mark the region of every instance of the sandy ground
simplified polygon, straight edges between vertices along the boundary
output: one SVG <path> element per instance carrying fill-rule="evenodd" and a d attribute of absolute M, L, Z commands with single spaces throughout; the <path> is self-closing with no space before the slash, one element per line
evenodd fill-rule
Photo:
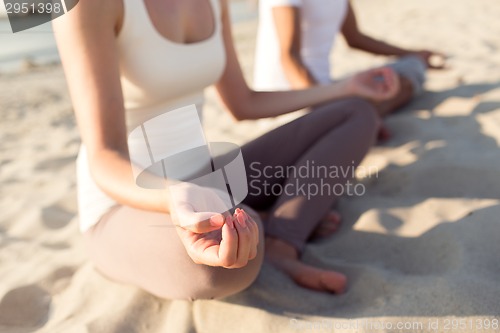
<path fill-rule="evenodd" d="M 498 256 L 500 249 L 500 56 L 500 4 L 490 0 L 369 0 L 354 0 L 363 28 L 374 35 L 409 46 L 435 48 L 451 54 L 449 71 L 430 74 L 426 95 L 386 122 L 393 133 L 392 141 L 373 149 L 363 165 L 378 167 L 378 174 L 358 179 L 366 188 L 366 194 L 360 197 L 343 198 L 338 206 L 345 220 L 341 231 L 328 240 L 308 245 L 305 255 L 306 261 L 345 272 L 349 277 L 349 291 L 343 296 L 326 295 L 299 288 L 273 267 L 265 264 L 253 287 L 237 295 L 219 301 L 170 301 L 155 298 L 133 287 L 114 283 L 97 274 L 86 258 L 77 227 L 74 164 L 79 138 L 60 66 L 46 66 L 15 74 L 0 74 L 0 333 L 39 332 L 395 332 L 496 332 L 500 316 L 500 262 Z M 210 89 L 205 126 L 210 139 L 241 143 L 291 118 L 236 124 L 224 114 Z M 383 63 L 383 59 L 348 50 L 341 39 L 334 54 L 336 76 Z M 235 31 L 243 68 L 250 79 L 253 56 L 255 21 L 238 24 Z"/>

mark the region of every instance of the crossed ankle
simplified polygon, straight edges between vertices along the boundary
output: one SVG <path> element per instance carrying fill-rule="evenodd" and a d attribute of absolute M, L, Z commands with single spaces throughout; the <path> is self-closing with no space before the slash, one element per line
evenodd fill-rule
<path fill-rule="evenodd" d="M 287 242 L 278 238 L 270 236 L 265 236 L 265 246 L 266 250 L 265 251 L 268 256 L 272 258 L 283 258 L 298 259 L 299 255 L 299 252 L 294 246 Z"/>

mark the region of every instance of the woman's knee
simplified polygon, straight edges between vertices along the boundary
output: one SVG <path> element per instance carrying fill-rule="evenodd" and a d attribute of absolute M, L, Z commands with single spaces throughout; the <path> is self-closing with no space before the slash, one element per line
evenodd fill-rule
<path fill-rule="evenodd" d="M 200 267 L 200 272 L 189 278 L 191 282 L 189 286 L 184 291 L 184 295 L 175 298 L 180 298 L 189 300 L 212 299 L 218 299 L 230 296 L 241 292 L 251 286 L 257 277 L 262 263 L 262 256 L 258 257 L 252 260 L 244 267 L 236 269 L 228 269 L 220 267 L 212 267 L 204 266 Z"/>
<path fill-rule="evenodd" d="M 157 296 L 168 299 L 182 299 L 187 300 L 210 299 L 220 299 L 240 292 L 246 289 L 254 282 L 258 275 L 263 262 L 264 254 L 264 240 L 261 239 L 258 246 L 257 256 L 253 259 L 249 261 L 247 265 L 241 268 L 233 269 L 229 269 L 221 267 L 214 267 L 200 264 L 190 263 L 189 268 L 183 271 L 172 274 L 172 266 L 168 271 L 161 269 L 152 288 L 148 290 Z M 164 275 L 160 272 L 164 270 Z M 182 269 L 180 266 L 176 269 Z"/>
<path fill-rule="evenodd" d="M 360 98 L 355 98 L 349 100 L 350 120 L 355 128 L 359 136 L 364 136 L 367 140 L 374 141 L 380 129 L 382 124 L 381 119 L 374 105 L 368 101 Z"/>
<path fill-rule="evenodd" d="M 322 122 L 326 122 L 328 118 L 331 118 L 332 112 L 336 113 L 341 113 L 343 117 L 343 121 L 351 121 L 355 119 L 359 122 L 360 121 L 367 127 L 379 128 L 380 124 L 380 118 L 373 103 L 361 98 L 353 97 L 355 98 L 350 98 L 341 100 L 315 108 L 313 112 L 322 119 Z"/>
<path fill-rule="evenodd" d="M 374 104 L 364 99 L 360 98 L 353 98 L 346 101 L 349 103 L 349 108 L 351 112 L 363 119 L 366 126 L 377 128 L 380 126 L 381 122 L 380 117 Z"/>

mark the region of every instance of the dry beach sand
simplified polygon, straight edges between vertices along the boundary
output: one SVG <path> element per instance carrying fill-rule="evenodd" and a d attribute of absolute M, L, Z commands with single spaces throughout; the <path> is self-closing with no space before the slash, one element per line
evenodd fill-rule
<path fill-rule="evenodd" d="M 426 95 L 386 121 L 394 136 L 389 142 L 374 149 L 363 165 L 378 167 L 379 174 L 357 180 L 366 187 L 366 195 L 341 199 L 339 205 L 344 221 L 341 231 L 328 240 L 311 244 L 304 253 L 306 261 L 345 272 L 349 278 L 349 291 L 341 296 L 326 295 L 299 288 L 273 267 L 265 263 L 255 284 L 246 291 L 223 300 L 187 302 L 157 299 L 133 287 L 114 283 L 98 275 L 86 258 L 77 226 L 74 169 L 79 140 L 62 71 L 58 65 L 45 66 L 14 74 L 0 74 L 0 332 L 11 333 L 40 332 L 176 332 L 495 332 L 500 318 L 500 78 L 500 3 L 489 0 L 354 0 L 363 27 L 374 35 L 409 46 L 437 48 L 451 55 L 449 71 L 430 73 Z M 220 108 L 213 91 L 209 89 L 205 123 L 209 139 L 242 143 L 290 118 L 235 124 Z M 383 59 L 348 50 L 341 39 L 334 54 L 336 77 L 383 63 Z M 251 77 L 255 31 L 255 21 L 238 23 L 234 32 L 245 73 Z M 461 320 L 466 329 L 451 330 Z"/>

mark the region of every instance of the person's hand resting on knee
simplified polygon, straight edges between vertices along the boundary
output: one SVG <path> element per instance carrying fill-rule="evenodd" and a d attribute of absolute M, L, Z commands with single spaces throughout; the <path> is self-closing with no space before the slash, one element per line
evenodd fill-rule
<path fill-rule="evenodd" d="M 346 86 L 347 91 L 352 95 L 368 99 L 377 102 L 387 100 L 395 96 L 399 92 L 400 86 L 399 78 L 393 69 L 386 67 L 381 67 L 358 73 L 342 81 Z"/>
<path fill-rule="evenodd" d="M 173 219 L 176 225 L 178 234 L 190 257 L 195 263 L 228 268 L 240 268 L 246 266 L 248 262 L 257 256 L 257 247 L 259 240 L 259 234 L 258 225 L 244 210 L 237 208 L 233 215 L 229 214 L 229 209 L 215 190 L 186 183 L 180 189 L 176 189 L 173 201 Z"/>

